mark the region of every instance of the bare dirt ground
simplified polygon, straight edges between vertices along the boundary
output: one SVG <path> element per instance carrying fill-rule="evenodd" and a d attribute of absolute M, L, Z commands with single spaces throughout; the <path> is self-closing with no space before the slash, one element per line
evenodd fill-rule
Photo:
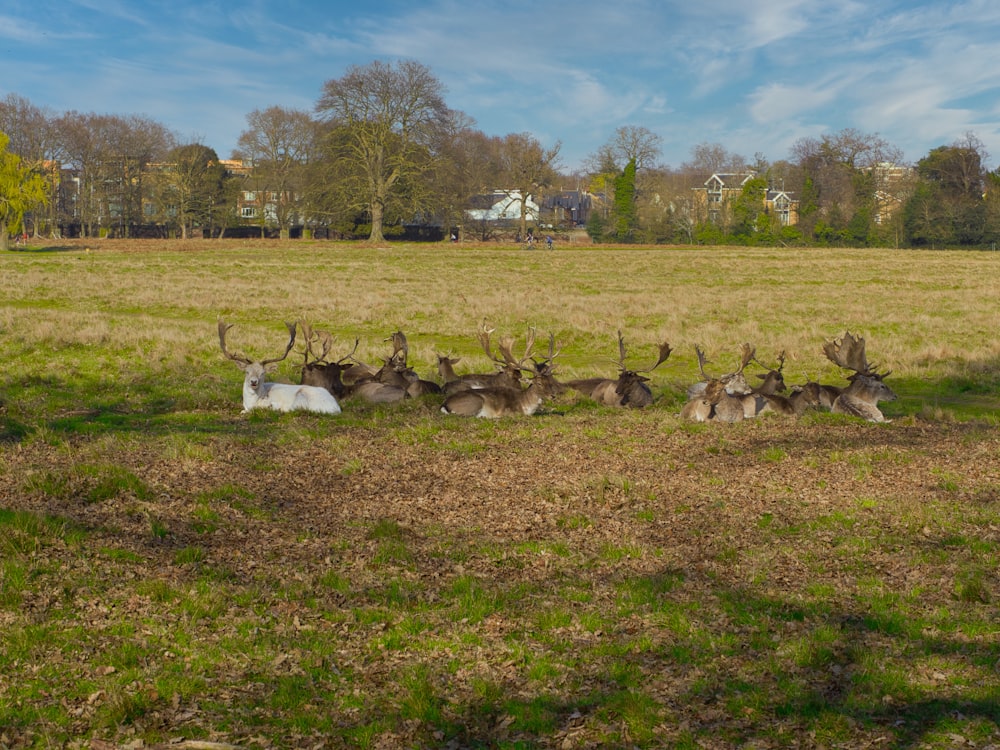
<path fill-rule="evenodd" d="M 478 622 L 446 626 L 474 635 L 475 655 L 373 646 L 387 625 L 350 616 L 377 603 L 389 581 L 405 581 L 426 605 L 447 597 L 457 579 L 472 577 L 496 597 L 525 591 L 524 616 L 564 600 L 567 588 L 586 592 L 575 615 L 552 631 L 556 642 L 592 654 L 622 648 L 643 689 L 660 704 L 661 722 L 641 746 L 669 745 L 691 736 L 718 747 L 825 747 L 804 714 L 763 704 L 732 713 L 717 705 L 729 681 L 799 681 L 849 723 L 846 746 L 912 747 L 951 712 L 976 713 L 961 684 L 983 679 L 972 665 L 938 666 L 948 679 L 915 677 L 940 703 L 939 712 L 914 718 L 906 696 L 881 696 L 870 706 L 853 693 L 860 647 L 889 660 L 905 659 L 909 637 L 859 625 L 869 618 L 858 592 L 876 584 L 886 595 L 906 599 L 922 614 L 955 607 L 959 560 L 946 554 L 959 538 L 996 548 L 1000 527 L 984 521 L 1000 504 L 1000 438 L 993 427 L 971 424 L 930 424 L 908 419 L 885 427 L 849 422 L 818 424 L 770 419 L 740 425 L 679 428 L 673 417 L 650 412 L 611 419 L 604 413 L 503 422 L 502 428 L 438 433 L 427 439 L 374 426 L 345 428 L 335 439 L 274 445 L 259 436 L 268 424 L 246 421 L 244 438 L 214 445 L 214 455 L 167 456 L 161 447 L 70 445 L 6 445 L 0 482 L 3 506 L 65 517 L 87 529 L 93 549 L 131 549 L 140 561 L 125 568 L 105 554 L 87 556 L 94 577 L 131 589 L 136 578 L 161 579 L 178 588 L 194 586 L 197 568 L 176 563 L 177 550 L 197 546 L 207 551 L 202 565 L 233 572 L 236 589 L 260 580 L 298 594 L 270 602 L 267 628 L 322 634 L 337 641 L 328 673 L 359 673 L 374 705 L 391 705 L 399 676 L 420 663 L 443 675 L 449 659 L 464 665 L 438 686 L 446 715 L 464 728 L 452 747 L 524 742 L 547 747 L 601 747 L 630 736 L 620 718 L 611 721 L 593 696 L 611 692 L 608 662 L 592 655 L 539 687 L 512 652 L 512 638 L 539 625 L 519 620 L 517 608 L 501 607 Z M 286 663 L 252 667 L 234 655 L 229 674 L 212 675 L 208 696 L 179 700 L 157 695 L 152 710 L 126 727 L 96 733 L 122 744 L 146 727 L 209 728 L 218 740 L 246 744 L 250 729 L 238 717 L 266 700 L 268 672 L 275 681 L 308 653 L 291 649 Z M 26 478 L 72 463 L 99 460 L 129 467 L 153 492 L 142 501 L 126 492 L 102 502 L 85 503 L 86 477 L 60 499 L 26 489 Z M 771 628 L 833 628 L 832 656 L 821 665 L 801 665 L 799 674 L 767 675 L 760 665 L 776 656 L 754 642 L 764 620 Z M 541 737 L 482 708 L 475 682 L 489 677 L 513 699 L 545 692 L 558 706 L 558 730 Z M 111 606 L 112 592 L 91 599 L 82 591 L 76 593 L 89 627 L 112 635 L 126 605 L 137 622 L 164 616 L 160 603 L 133 594 Z M 664 620 L 671 606 L 698 621 L 697 628 L 735 643 L 729 654 L 677 662 L 666 655 L 691 644 Z M 220 504 L 221 517 L 210 534 L 196 525 L 198 500 L 237 484 L 260 513 Z M 373 747 L 413 747 L 447 743 L 418 720 L 398 722 L 373 741 Z M 954 633 L 940 636 L 941 650 L 959 649 L 976 658 L 1000 658 L 993 632 L 977 639 Z M 637 581 L 669 581 L 679 582 L 659 592 L 661 608 L 623 608 L 622 592 Z M 371 530 L 387 520 L 399 526 L 406 559 L 384 561 Z M 44 620 L 59 592 L 25 601 L 21 613 L 0 611 L 0 625 Z M 801 616 L 742 622 L 727 601 L 774 612 L 801 609 Z M 365 711 L 321 705 L 345 732 Z M 288 732 L 284 746 L 339 746 L 335 741 Z M 322 589 L 315 582 L 332 570 L 350 582 L 347 590 Z M 44 553 L 72 569 L 82 564 L 76 552 L 51 548 Z M 226 626 L 195 626 L 195 639 L 225 640 Z M 221 619 L 244 623 L 253 616 L 232 602 Z M 994 570 L 983 597 L 996 603 L 1000 587 Z M 67 674 L 88 675 L 98 664 L 64 664 Z M 150 535 L 151 516 L 170 531 L 160 540 Z M 605 619 L 602 627 L 582 628 L 584 613 Z M 530 652 L 556 648 L 524 635 Z M 92 730 L 82 705 L 77 728 L 82 735 Z M 819 589 L 824 603 L 812 610 Z"/>

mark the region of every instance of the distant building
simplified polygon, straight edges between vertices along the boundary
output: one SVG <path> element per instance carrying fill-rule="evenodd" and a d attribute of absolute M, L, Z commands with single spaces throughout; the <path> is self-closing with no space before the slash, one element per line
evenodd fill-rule
<path fill-rule="evenodd" d="M 563 190 L 546 196 L 542 203 L 542 215 L 545 222 L 555 226 L 564 225 L 569 225 L 573 226 L 586 224 L 594 207 L 595 201 L 591 193 L 583 190 Z"/>
<path fill-rule="evenodd" d="M 754 171 L 737 173 L 713 173 L 700 187 L 694 188 L 696 213 L 712 224 L 724 226 L 730 221 L 732 203 L 742 192 L 747 182 L 757 176 Z M 763 198 L 764 210 L 777 218 L 781 226 L 793 226 L 798 223 L 798 201 L 793 198 L 791 194 L 782 189 L 772 189 L 768 188 Z"/>
<path fill-rule="evenodd" d="M 520 190 L 502 190 L 498 189 L 489 194 L 474 196 L 470 201 L 471 208 L 466 209 L 465 213 L 469 220 L 476 222 L 485 222 L 503 224 L 507 224 L 520 221 L 522 196 Z M 538 223 L 540 216 L 540 207 L 529 194 L 525 203 L 526 219 L 529 223 Z"/>

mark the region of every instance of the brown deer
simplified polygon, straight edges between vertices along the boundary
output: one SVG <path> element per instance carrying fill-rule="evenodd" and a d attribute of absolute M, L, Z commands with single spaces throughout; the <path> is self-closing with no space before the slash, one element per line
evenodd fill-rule
<path fill-rule="evenodd" d="M 750 393 L 742 397 L 742 401 L 746 418 L 752 418 L 770 410 L 769 403 L 773 400 L 777 403 L 781 404 L 781 399 L 772 399 L 784 393 L 787 389 L 782 372 L 786 355 L 784 351 L 779 354 L 777 368 L 769 368 L 754 357 L 753 361 L 768 371 L 764 374 L 758 374 L 757 377 L 762 380 L 761 384 L 751 389 Z"/>
<path fill-rule="evenodd" d="M 859 417 L 872 422 L 882 422 L 887 421 L 878 407 L 878 401 L 893 401 L 898 397 L 883 381 L 891 372 L 880 373 L 867 362 L 864 339 L 845 331 L 844 337 L 823 343 L 823 350 L 828 359 L 839 366 L 854 371 L 848 378 L 850 383 L 833 402 L 831 411 Z"/>
<path fill-rule="evenodd" d="M 334 362 L 327 361 L 327 357 L 332 347 L 332 338 L 328 332 L 315 330 L 307 322 L 298 322 L 303 334 L 304 346 L 303 354 L 304 358 L 300 382 L 304 385 L 324 387 L 339 399 L 346 395 L 347 389 L 343 381 L 343 373 L 351 366 L 346 362 L 352 358 L 359 345 L 359 339 L 355 339 L 354 348 L 345 356 Z M 313 346 L 318 346 L 321 350 L 319 354 L 314 351 Z"/>
<path fill-rule="evenodd" d="M 420 378 L 414 369 L 408 364 L 408 344 L 405 334 L 401 331 L 397 331 L 389 337 L 393 344 L 393 353 L 376 376 L 379 381 L 391 385 L 403 388 L 407 397 L 414 398 L 430 394 L 441 393 L 441 387 L 435 382 Z"/>
<path fill-rule="evenodd" d="M 592 378 L 567 381 L 563 384 L 580 392 L 597 402 L 606 406 L 641 408 L 651 405 L 653 401 L 652 393 L 648 385 L 649 379 L 642 374 L 651 372 L 669 357 L 672 350 L 668 342 L 663 342 L 659 348 L 659 359 L 647 370 L 630 370 L 625 367 L 626 349 L 621 329 L 618 334 L 619 357 L 616 363 L 620 369 L 618 379 L 600 378 Z"/>
<path fill-rule="evenodd" d="M 813 380 L 801 386 L 797 385 L 792 386 L 790 395 L 776 394 L 766 396 L 766 404 L 757 414 L 772 413 L 783 416 L 796 417 L 803 415 L 808 409 L 822 406 L 821 393 L 821 386 Z"/>
<path fill-rule="evenodd" d="M 708 375 L 705 369 L 707 361 L 702 350 L 696 346 L 696 351 L 699 367 L 703 380 L 688 388 L 688 401 L 708 400 L 713 409 L 707 419 L 728 422 L 742 421 L 745 417 L 746 411 L 743 402 L 743 397 L 751 394 L 751 389 L 747 382 L 743 370 L 754 358 L 755 350 L 748 342 L 741 346 L 741 356 L 739 368 L 733 372 L 716 377 Z M 693 406 L 689 411 L 689 417 L 700 414 L 702 410 Z"/>
<path fill-rule="evenodd" d="M 499 367 L 499 371 L 492 373 L 469 373 L 460 375 L 456 374 L 454 367 L 461 359 L 438 354 L 438 372 L 444 383 L 442 389 L 446 396 L 462 390 L 499 387 L 522 389 L 521 370 L 518 363 L 500 349 L 500 357 L 493 352 L 491 337 L 495 330 L 488 327 L 485 321 L 477 332 L 477 338 L 486 355 Z"/>
<path fill-rule="evenodd" d="M 512 415 L 533 415 L 545 400 L 559 394 L 565 387 L 554 379 L 555 366 L 553 362 L 558 353 L 554 351 L 554 338 L 550 335 L 549 354 L 540 363 L 530 359 L 535 335 L 532 328 L 528 334 L 524 357 L 515 360 L 511 352 L 513 341 L 507 338 L 500 346 L 506 360 L 517 366 L 518 372 L 529 368 L 533 373 L 528 387 L 517 387 L 497 386 L 460 390 L 447 396 L 441 408 L 442 413 L 473 417 L 494 418 Z"/>

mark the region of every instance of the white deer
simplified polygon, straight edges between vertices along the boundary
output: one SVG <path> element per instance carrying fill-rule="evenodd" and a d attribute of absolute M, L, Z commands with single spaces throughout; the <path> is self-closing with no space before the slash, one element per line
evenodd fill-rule
<path fill-rule="evenodd" d="M 226 349 L 225 335 L 232 326 L 221 320 L 217 323 L 221 349 L 225 356 L 234 361 L 245 374 L 243 386 L 243 414 L 257 408 L 268 408 L 282 412 L 299 410 L 329 414 L 341 414 L 341 408 L 336 398 L 326 388 L 315 386 L 286 384 L 267 382 L 266 374 L 273 371 L 277 363 L 285 359 L 295 343 L 296 323 L 285 323 L 291 335 L 284 354 L 278 358 L 254 361 L 243 355 L 232 354 Z"/>

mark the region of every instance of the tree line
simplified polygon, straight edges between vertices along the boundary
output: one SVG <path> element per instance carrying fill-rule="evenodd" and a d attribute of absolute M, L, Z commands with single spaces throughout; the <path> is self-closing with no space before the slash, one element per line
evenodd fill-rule
<path fill-rule="evenodd" d="M 879 136 L 851 129 L 796 141 L 786 159 L 770 162 L 760 153 L 749 159 L 710 142 L 693 146 L 690 160 L 674 168 L 660 164 L 662 138 L 645 127 L 622 126 L 573 174 L 561 170 L 559 142 L 547 149 L 530 133 L 487 136 L 470 116 L 446 106 L 444 87 L 427 67 L 415 61 L 373 62 L 325 82 L 312 112 L 277 106 L 251 111 L 229 161 L 203 143 L 183 143 L 163 125 L 143 116 L 47 111 L 12 93 L 0 102 L 0 176 L 0 245 L 11 230 L 51 235 L 69 226 L 84 236 L 134 236 L 144 228 L 183 238 L 195 229 L 211 237 L 248 225 L 286 237 L 296 228 L 380 242 L 414 224 L 460 229 L 466 238 L 492 240 L 496 226 L 471 222 L 465 213 L 476 196 L 503 190 L 519 208 L 518 234 L 525 235 L 533 218 L 527 204 L 570 189 L 592 197 L 585 229 L 595 242 L 938 247 L 994 247 L 1000 234 L 1000 170 L 988 171 L 986 148 L 973 133 L 936 148 L 914 164 L 905 164 L 900 150 Z M 713 173 L 740 175 L 740 189 L 720 211 L 709 211 L 696 194 Z M 778 188 L 797 200 L 796 222 L 786 224 L 770 211 L 763 196 Z M 555 216 L 550 221 L 578 222 L 583 216 Z M 258 208 L 246 209 L 250 195 Z"/>

